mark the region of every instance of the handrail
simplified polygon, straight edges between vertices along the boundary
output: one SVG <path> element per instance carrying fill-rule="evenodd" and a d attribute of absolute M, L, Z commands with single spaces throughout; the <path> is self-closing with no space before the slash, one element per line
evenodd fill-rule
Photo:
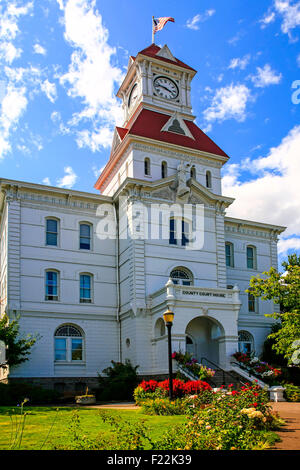
<path fill-rule="evenodd" d="M 198 377 L 182 365 L 178 363 L 177 362 L 177 366 L 180 372 L 184 375 L 191 380 L 199 380 L 199 377 Z M 216 383 L 210 378 L 209 377 L 209 381 L 216 387 Z"/>
<path fill-rule="evenodd" d="M 225 374 L 226 374 L 233 378 L 236 383 L 237 378 L 233 376 L 230 372 L 226 371 L 217 364 L 212 361 L 207 359 L 206 357 L 202 357 L 200 361 L 201 365 L 203 363 L 202 361 L 204 360 L 215 367 L 219 370 L 222 371 L 222 375 L 223 379 L 222 384 L 223 386 L 227 385 L 225 383 Z M 241 381 L 240 381 L 244 386 L 245 384 L 245 383 Z"/>

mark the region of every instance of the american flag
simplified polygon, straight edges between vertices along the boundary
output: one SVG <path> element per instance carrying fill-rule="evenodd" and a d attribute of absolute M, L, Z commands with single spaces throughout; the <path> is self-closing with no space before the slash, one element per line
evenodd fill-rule
<path fill-rule="evenodd" d="M 168 21 L 175 22 L 174 18 L 170 17 L 163 17 L 159 18 L 153 18 L 153 33 L 155 33 L 163 29 L 163 28 Z"/>

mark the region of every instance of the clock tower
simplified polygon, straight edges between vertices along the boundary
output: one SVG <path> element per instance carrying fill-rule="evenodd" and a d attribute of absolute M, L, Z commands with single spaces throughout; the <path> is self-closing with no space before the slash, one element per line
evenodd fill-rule
<path fill-rule="evenodd" d="M 191 177 L 210 191 L 221 195 L 221 179 L 220 170 L 223 164 L 228 160 L 228 156 L 194 123 L 195 117 L 192 113 L 191 98 L 191 83 L 197 71 L 175 57 L 167 46 L 160 47 L 152 44 L 135 55 L 129 58 L 127 73 L 116 95 L 122 100 L 124 119 L 123 127 L 115 127 L 110 158 L 95 185 L 104 195 L 113 196 L 125 182 L 128 177 L 146 181 L 150 183 L 170 177 L 175 178 L 179 164 L 185 161 L 187 177 Z"/>
<path fill-rule="evenodd" d="M 190 84 L 196 72 L 195 70 L 174 57 L 167 45 L 162 48 L 152 43 L 152 45 L 138 53 L 136 57 L 130 57 L 126 76 L 117 94 L 123 101 L 124 118 L 125 126 L 141 103 L 154 110 L 166 110 L 179 112 L 184 116 L 189 118 L 193 117 L 191 113 Z"/>

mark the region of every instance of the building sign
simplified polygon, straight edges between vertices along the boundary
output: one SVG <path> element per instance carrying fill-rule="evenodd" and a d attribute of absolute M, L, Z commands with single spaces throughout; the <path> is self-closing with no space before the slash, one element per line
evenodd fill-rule
<path fill-rule="evenodd" d="M 183 290 L 182 293 L 184 295 L 190 295 L 199 296 L 204 297 L 202 296 L 213 297 L 225 298 L 228 296 L 224 293 L 220 293 L 197 291 L 193 291 Z"/>

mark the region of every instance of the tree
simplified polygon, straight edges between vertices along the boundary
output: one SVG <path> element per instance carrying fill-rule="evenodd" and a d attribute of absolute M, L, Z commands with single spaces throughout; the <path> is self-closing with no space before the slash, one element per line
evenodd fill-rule
<path fill-rule="evenodd" d="M 285 269 L 284 273 L 277 272 L 276 268 L 272 268 L 267 272 L 262 273 L 267 277 L 263 280 L 260 276 L 254 277 L 250 280 L 250 287 L 246 292 L 253 294 L 256 297 L 260 297 L 264 300 L 273 300 L 273 302 L 280 305 L 280 313 L 276 313 L 265 315 L 280 321 L 281 327 L 276 331 L 274 331 L 267 337 L 274 340 L 273 348 L 278 354 L 282 354 L 291 364 L 294 351 L 293 342 L 300 339 L 300 256 L 294 254 L 288 256 L 288 261 L 281 264 Z"/>
<path fill-rule="evenodd" d="M 2 340 L 7 347 L 6 354 L 6 366 L 14 366 L 22 363 L 28 360 L 28 357 L 30 353 L 30 350 L 35 343 L 38 338 L 28 335 L 25 338 L 19 337 L 19 324 L 17 320 L 12 320 L 10 323 L 8 316 L 4 315 L 0 322 L 0 340 Z"/>

